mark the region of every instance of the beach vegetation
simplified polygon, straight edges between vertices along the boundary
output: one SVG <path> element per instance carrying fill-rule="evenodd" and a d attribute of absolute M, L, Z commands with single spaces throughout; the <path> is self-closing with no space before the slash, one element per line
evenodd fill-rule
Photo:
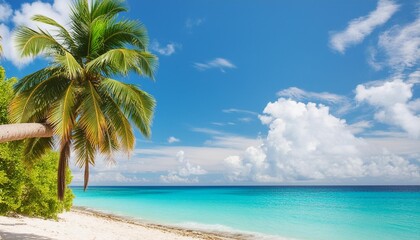
<path fill-rule="evenodd" d="M 27 162 L 22 161 L 23 157 L 23 141 L 0 143 L 0 215 L 12 213 L 16 213 L 33 216 L 48 218 L 56 218 L 57 214 L 65 210 L 70 210 L 74 196 L 70 188 L 66 188 L 66 195 L 63 201 L 57 200 L 56 175 L 58 167 L 58 153 L 50 151 L 39 159 L 35 161 Z M 8 113 L 7 109 L 10 102 L 14 95 L 13 86 L 16 82 L 16 78 L 6 79 L 4 69 L 0 67 L 0 124 L 4 124 L 8 123 Z M 69 169 L 67 169 L 66 186 L 71 182 L 71 174 Z"/>
<path fill-rule="evenodd" d="M 14 85 L 15 93 L 10 106 L 10 119 L 12 123 L 36 123 L 43 127 L 43 138 L 38 137 L 39 131 L 34 131 L 26 138 L 23 155 L 27 162 L 41 157 L 55 145 L 59 148 L 58 164 L 57 191 L 59 199 L 63 199 L 66 185 L 66 170 L 71 153 L 75 154 L 75 161 L 80 168 L 84 168 L 84 188 L 86 189 L 89 178 L 89 167 L 95 164 L 95 156 L 100 155 L 110 162 L 114 161 L 114 153 L 119 151 L 128 152 L 134 150 L 135 138 L 131 123 L 136 126 L 145 137 L 149 137 L 151 133 L 151 126 L 155 103 L 154 98 L 137 85 L 125 83 L 119 80 L 131 73 L 152 79 L 157 66 L 157 57 L 148 51 L 148 37 L 146 29 L 138 20 L 127 20 L 118 15 L 128 10 L 121 0 L 104 0 L 100 1 L 76 0 L 71 4 L 70 23 L 64 26 L 47 16 L 35 15 L 33 21 L 54 27 L 56 31 L 50 31 L 22 26 L 17 30 L 16 36 L 17 46 L 23 57 L 45 56 L 50 62 L 47 66 L 22 78 Z M 8 136 L 8 140 L 17 140 L 18 134 Z M 16 130 L 17 126 L 10 126 Z"/>

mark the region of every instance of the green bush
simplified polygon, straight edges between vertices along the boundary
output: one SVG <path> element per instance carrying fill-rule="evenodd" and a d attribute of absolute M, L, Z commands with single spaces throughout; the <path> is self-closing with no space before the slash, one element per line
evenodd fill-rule
<path fill-rule="evenodd" d="M 2 183 L 0 183 L 0 214 L 5 214 L 9 212 L 16 212 L 21 205 L 21 199 L 23 190 L 24 180 L 24 170 L 22 162 L 20 160 L 22 156 L 21 151 L 22 148 L 16 143 L 2 143 L 0 146 L 0 174 L 2 177 Z"/>
<path fill-rule="evenodd" d="M 62 212 L 64 210 L 70 210 L 74 196 L 71 189 L 67 188 L 63 202 L 60 202 L 57 197 L 57 178 L 58 162 L 57 160 L 59 157 L 57 152 L 49 152 L 43 156 L 40 160 L 36 161 L 30 169 L 26 171 L 22 196 L 21 205 L 16 212 L 31 216 L 40 216 L 48 218 L 56 218 L 58 212 Z M 68 185 L 71 181 L 71 176 L 69 168 L 66 174 L 66 181 Z"/>
<path fill-rule="evenodd" d="M 6 143 L 0 144 L 0 214 L 3 214 L 16 211 L 21 206 L 21 198 L 23 187 L 24 168 L 20 160 L 22 156 L 22 151 L 21 142 L 10 142 Z M 5 70 L 0 66 L 0 124 L 4 124 L 8 123 L 7 115 L 8 113 L 8 105 L 13 96 L 13 85 L 16 81 L 15 79 L 5 80 Z"/>
<path fill-rule="evenodd" d="M 50 152 L 46 154 L 40 159 L 30 164 L 25 164 L 22 160 L 22 145 L 25 144 L 21 141 L 0 144 L 0 214 L 2 215 L 13 212 L 33 216 L 48 218 L 56 218 L 58 213 L 70 209 L 74 196 L 71 189 L 67 188 L 64 201 L 60 202 L 57 197 L 57 185 L 58 153 L 54 152 Z M 7 117 L 8 105 L 13 95 L 13 84 L 17 81 L 14 79 L 6 80 L 5 77 L 4 69 L 0 67 L 0 124 L 8 123 Z M 69 168 L 66 174 L 67 184 L 71 183 L 71 174 Z"/>

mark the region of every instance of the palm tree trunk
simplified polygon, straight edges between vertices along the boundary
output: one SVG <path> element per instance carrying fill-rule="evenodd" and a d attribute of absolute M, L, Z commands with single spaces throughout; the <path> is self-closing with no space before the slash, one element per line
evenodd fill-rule
<path fill-rule="evenodd" d="M 38 138 L 51 137 L 53 134 L 53 129 L 46 124 L 36 123 L 19 123 L 17 124 L 10 124 L 0 125 L 0 143 L 12 141 L 20 140 L 28 138 Z"/>

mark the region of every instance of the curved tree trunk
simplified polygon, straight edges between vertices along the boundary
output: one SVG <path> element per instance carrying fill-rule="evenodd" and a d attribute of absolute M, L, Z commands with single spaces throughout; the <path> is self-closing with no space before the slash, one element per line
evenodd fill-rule
<path fill-rule="evenodd" d="M 53 129 L 49 126 L 45 124 L 37 123 L 20 123 L 16 124 L 10 124 L 0 125 L 0 143 L 12 141 L 20 140 L 28 138 L 40 138 L 49 137 L 53 136 Z"/>

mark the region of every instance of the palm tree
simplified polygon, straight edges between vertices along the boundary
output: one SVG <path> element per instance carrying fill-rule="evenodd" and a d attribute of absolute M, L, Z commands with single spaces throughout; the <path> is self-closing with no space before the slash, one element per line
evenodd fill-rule
<path fill-rule="evenodd" d="M 127 10 L 121 0 L 93 0 L 89 5 L 88 0 L 75 0 L 71 7 L 70 21 L 68 29 L 47 16 L 35 15 L 32 20 L 52 26 L 56 29 L 55 33 L 40 29 L 36 30 L 23 26 L 18 29 L 16 37 L 17 45 L 23 56 L 33 57 L 42 54 L 52 61 L 50 65 L 23 78 L 15 85 L 16 95 L 10 106 L 11 121 L 15 123 L 33 123 L 34 127 L 26 129 L 27 134 L 19 137 L 16 129 L 9 131 L 10 139 L 31 138 L 26 140 L 25 155 L 27 159 L 35 159 L 53 147 L 54 141 L 58 143 L 60 153 L 58 175 L 58 197 L 63 200 L 65 187 L 65 172 L 72 148 L 76 156 L 76 163 L 80 168 L 84 167 L 84 190 L 87 186 L 89 177 L 89 165 L 94 165 L 96 155 L 100 154 L 113 162 L 113 153 L 120 150 L 128 152 L 134 149 L 135 139 L 130 121 L 134 124 L 144 136 L 149 137 L 151 132 L 150 128 L 155 104 L 153 97 L 136 86 L 119 81 L 114 78 L 127 76 L 131 72 L 154 79 L 153 74 L 157 64 L 157 57 L 147 51 L 148 41 L 146 29 L 137 21 L 121 19 L 118 14 Z M 10 130 L 14 124 L 4 127 Z"/>

